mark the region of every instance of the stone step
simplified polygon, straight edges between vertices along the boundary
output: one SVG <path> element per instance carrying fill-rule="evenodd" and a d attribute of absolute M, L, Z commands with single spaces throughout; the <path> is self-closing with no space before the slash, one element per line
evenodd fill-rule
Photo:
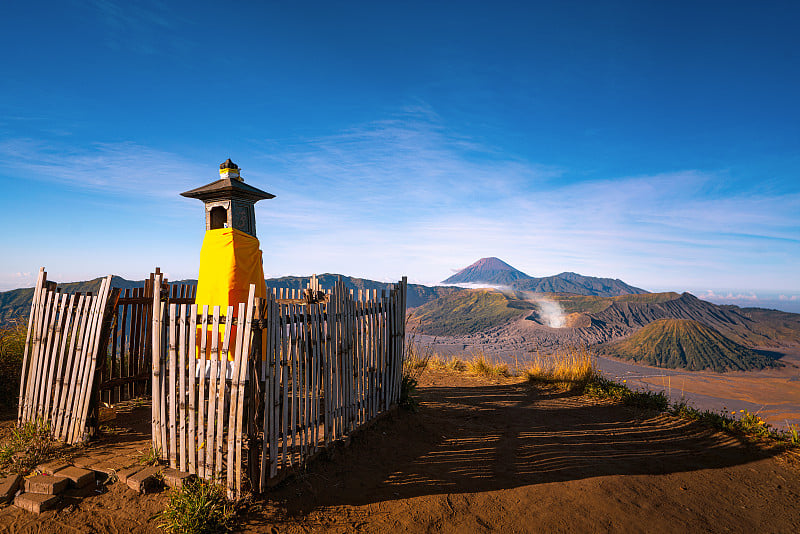
<path fill-rule="evenodd" d="M 6 503 L 12 500 L 20 486 L 23 478 L 17 474 L 12 475 L 0 478 L 0 503 Z"/>
<path fill-rule="evenodd" d="M 118 479 L 121 483 L 126 484 L 129 478 L 133 475 L 141 471 L 147 467 L 143 465 L 135 465 L 121 470 L 116 473 Z"/>
<path fill-rule="evenodd" d="M 69 479 L 65 477 L 54 475 L 53 476 L 40 474 L 25 480 L 25 492 L 50 495 L 55 495 L 64 491 L 67 487 L 69 483 Z"/>
<path fill-rule="evenodd" d="M 20 508 L 24 509 L 33 513 L 38 514 L 54 507 L 58 504 L 60 500 L 59 496 L 55 495 L 35 493 L 23 493 L 14 498 L 14 505 Z"/>
<path fill-rule="evenodd" d="M 196 475 L 170 468 L 166 468 L 163 472 L 163 478 L 165 485 L 173 489 L 180 489 L 187 483 L 195 479 Z"/>
<path fill-rule="evenodd" d="M 55 460 L 38 466 L 38 470 L 42 473 L 48 475 L 54 475 L 58 471 L 70 466 L 71 464 L 63 460 Z"/>
<path fill-rule="evenodd" d="M 70 482 L 70 486 L 74 488 L 82 488 L 89 485 L 94 484 L 96 479 L 95 472 L 91 470 L 79 468 L 74 466 L 68 466 L 56 472 L 54 475 L 67 478 Z"/>
<path fill-rule="evenodd" d="M 131 475 L 127 478 L 127 482 L 128 487 L 137 492 L 142 493 L 146 493 L 159 486 L 159 474 L 165 469 L 161 466 L 153 466 L 151 467 L 147 467 L 140 471 Z"/>

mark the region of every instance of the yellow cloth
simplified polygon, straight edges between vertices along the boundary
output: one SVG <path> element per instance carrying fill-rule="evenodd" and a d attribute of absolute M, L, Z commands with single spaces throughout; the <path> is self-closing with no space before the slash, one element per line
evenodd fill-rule
<path fill-rule="evenodd" d="M 202 306 L 207 304 L 210 316 L 214 306 L 219 306 L 221 315 L 227 314 L 227 306 L 234 305 L 234 316 L 238 315 L 238 304 L 242 302 L 247 303 L 250 284 L 256 284 L 255 297 L 266 297 L 266 287 L 263 273 L 262 256 L 258 239 L 237 229 L 224 228 L 206 231 L 201 251 L 200 265 L 195 302 L 198 308 L 198 313 L 202 313 Z M 228 359 L 232 361 L 234 357 L 234 342 L 236 338 L 236 326 L 231 327 L 231 339 Z M 220 325 L 219 346 L 221 350 L 223 340 L 224 326 Z M 211 346 L 211 331 L 207 335 L 207 347 Z M 199 352 L 200 338 L 197 345 Z"/>

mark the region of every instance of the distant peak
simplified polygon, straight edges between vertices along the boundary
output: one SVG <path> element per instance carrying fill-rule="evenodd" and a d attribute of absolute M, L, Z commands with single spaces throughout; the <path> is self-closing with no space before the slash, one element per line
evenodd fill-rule
<path fill-rule="evenodd" d="M 487 258 L 482 258 L 477 261 L 461 271 L 468 269 L 476 267 L 490 268 L 496 270 L 518 270 L 516 269 L 500 259 L 496 257 L 485 257 Z"/>
<path fill-rule="evenodd" d="M 508 285 L 514 280 L 531 277 L 496 257 L 485 257 L 462 269 L 449 278 L 443 281 L 443 283 L 484 283 L 502 285 Z"/>

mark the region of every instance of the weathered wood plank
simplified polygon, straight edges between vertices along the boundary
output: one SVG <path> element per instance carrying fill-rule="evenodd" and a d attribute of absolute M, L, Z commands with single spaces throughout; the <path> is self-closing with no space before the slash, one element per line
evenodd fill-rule
<path fill-rule="evenodd" d="M 162 332 L 161 301 L 160 296 L 162 276 L 157 274 L 153 280 L 152 317 L 152 332 L 151 385 L 152 394 L 151 410 L 152 434 L 153 448 L 161 457 L 164 445 L 161 440 L 161 412 L 160 408 L 161 398 L 160 382 L 161 370 L 161 330 Z"/>
<path fill-rule="evenodd" d="M 228 367 L 232 322 L 227 320 L 225 327 L 222 350 L 220 356 L 220 371 L 219 386 L 216 412 L 216 417 L 215 462 L 215 470 L 214 479 L 218 481 L 222 481 L 223 464 L 224 440 L 223 436 L 224 428 L 224 415 L 226 400 L 230 398 L 226 385 L 226 378 Z M 234 306 L 228 306 L 226 312 L 226 317 L 233 317 L 234 311 Z M 233 409 L 232 404 L 229 408 Z"/>
<path fill-rule="evenodd" d="M 215 450 L 216 411 L 215 406 L 217 394 L 217 379 L 219 364 L 219 340 L 220 310 L 219 306 L 213 306 L 213 313 L 210 354 L 210 365 L 211 369 L 210 373 L 207 412 L 206 444 L 205 449 L 205 471 L 204 478 L 209 479 L 213 477 L 214 470 Z"/>
<path fill-rule="evenodd" d="M 179 445 L 179 470 L 185 472 L 187 468 L 187 459 L 186 412 L 187 378 L 186 374 L 187 354 L 187 327 L 186 304 L 181 304 L 179 310 L 179 325 L 180 329 L 179 342 L 180 340 L 178 365 L 179 371 L 179 395 L 178 399 L 179 417 L 178 431 L 180 444 Z"/>
<path fill-rule="evenodd" d="M 187 355 L 188 363 L 188 437 L 187 441 L 188 455 L 188 472 L 192 474 L 197 474 L 197 449 L 196 422 L 197 412 L 196 407 L 198 378 L 197 377 L 197 359 L 198 355 L 196 351 L 197 325 L 197 308 L 196 304 L 191 304 L 189 309 L 188 342 L 189 346 Z"/>
<path fill-rule="evenodd" d="M 176 411 L 176 368 L 178 335 L 177 334 L 177 307 L 173 302 L 168 305 L 169 322 L 168 327 L 168 357 L 166 371 L 168 374 L 168 391 L 162 400 L 168 402 L 168 418 L 169 430 L 168 455 L 171 469 L 177 468 L 177 461 L 178 449 L 177 444 Z"/>
<path fill-rule="evenodd" d="M 206 478 L 206 467 L 205 458 L 206 438 L 205 434 L 206 420 L 206 393 L 208 369 L 210 365 L 207 353 L 207 342 L 208 332 L 209 310 L 207 305 L 203 305 L 203 310 L 200 337 L 199 379 L 198 392 L 199 396 L 198 405 L 198 418 L 197 429 L 198 435 L 197 442 L 198 457 L 197 460 L 198 464 L 197 473 L 200 478 Z"/>

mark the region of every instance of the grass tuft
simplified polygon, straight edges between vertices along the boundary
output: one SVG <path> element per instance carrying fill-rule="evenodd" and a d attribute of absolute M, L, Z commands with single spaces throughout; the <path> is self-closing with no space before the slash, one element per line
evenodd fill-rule
<path fill-rule="evenodd" d="M 507 364 L 503 363 L 488 356 L 484 352 L 480 352 L 474 355 L 472 359 L 466 362 L 466 368 L 468 372 L 480 376 L 490 378 L 507 378 L 512 375 Z"/>
<path fill-rule="evenodd" d="M 29 422 L 13 430 L 10 438 L 0 446 L 0 473 L 28 475 L 35 467 L 56 457 L 61 447 L 59 443 L 52 439 L 49 423 L 42 420 L 35 422 Z"/>
<path fill-rule="evenodd" d="M 151 445 L 150 447 L 142 452 L 137 462 L 142 465 L 153 466 L 158 465 L 160 461 L 161 455 L 160 449 L 156 449 Z"/>
<path fill-rule="evenodd" d="M 525 362 L 519 372 L 524 377 L 531 383 L 542 383 L 555 384 L 566 389 L 583 391 L 588 383 L 594 378 L 597 373 L 595 359 L 587 349 L 569 349 L 565 352 L 559 352 L 545 357 L 538 355 L 532 360 Z"/>
<path fill-rule="evenodd" d="M 206 534 L 228 532 L 232 530 L 235 516 L 235 511 L 232 505 L 226 500 L 224 486 L 200 480 L 193 480 L 171 494 L 169 503 L 160 515 L 162 521 L 159 526 L 168 533 Z"/>

